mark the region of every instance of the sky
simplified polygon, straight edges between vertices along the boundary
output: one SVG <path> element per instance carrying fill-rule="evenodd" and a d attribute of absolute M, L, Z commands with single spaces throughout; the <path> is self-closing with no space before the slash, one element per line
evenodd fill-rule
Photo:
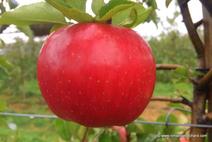
<path fill-rule="evenodd" d="M 169 18 L 173 17 L 173 14 L 176 9 L 179 11 L 179 7 L 176 7 L 175 5 L 176 0 L 173 0 L 168 8 L 165 5 L 165 0 L 156 0 L 157 2 L 158 8 L 157 13 L 161 20 L 163 24 L 163 27 L 160 23 L 157 28 L 153 22 L 148 23 L 144 23 L 140 25 L 133 29 L 136 31 L 142 36 L 146 37 L 147 38 L 152 37 L 156 37 L 157 36 L 167 28 L 171 27 L 173 25 L 170 25 L 166 20 L 168 16 Z M 202 19 L 202 14 L 201 3 L 198 1 L 200 0 L 193 0 L 188 3 L 191 14 L 194 23 Z M 176 27 L 181 33 L 185 33 L 187 32 L 183 22 L 182 23 L 182 18 L 180 15 L 176 20 L 177 25 Z M 32 3 L 40 1 L 43 1 L 41 0 L 17 0 L 19 4 L 23 5 Z M 14 34 L 11 36 L 10 34 L 10 39 L 8 39 L 8 34 L 6 34 L 4 35 L 0 35 L 0 38 L 9 42 L 13 40 L 11 37 L 13 37 L 17 36 Z M 91 4 L 91 0 L 87 0 L 87 12 L 92 13 L 92 12 L 89 5 Z M 18 36 L 21 36 L 26 39 L 26 37 L 24 37 L 24 34 L 18 34 Z M 5 32 L 6 33 L 8 32 L 8 30 Z M 11 31 L 11 30 L 9 31 L 10 33 Z"/>

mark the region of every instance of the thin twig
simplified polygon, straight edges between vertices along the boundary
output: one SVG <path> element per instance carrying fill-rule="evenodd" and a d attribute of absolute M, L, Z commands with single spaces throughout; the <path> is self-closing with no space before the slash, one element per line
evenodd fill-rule
<path fill-rule="evenodd" d="M 198 85 L 198 82 L 196 78 L 190 78 L 189 76 L 189 81 L 194 85 Z"/>
<path fill-rule="evenodd" d="M 201 20 L 195 23 L 194 24 L 195 29 L 196 29 L 201 25 L 203 24 L 203 19 L 201 19 Z"/>
<path fill-rule="evenodd" d="M 190 107 L 192 106 L 192 102 L 191 102 L 186 98 L 182 96 L 180 97 L 182 98 L 173 98 L 159 97 L 155 97 L 150 100 L 153 101 L 162 101 L 174 103 L 180 103 L 186 105 Z"/>
<path fill-rule="evenodd" d="M 156 66 L 157 70 L 175 70 L 175 69 L 183 67 L 182 65 L 174 64 L 157 64 Z"/>

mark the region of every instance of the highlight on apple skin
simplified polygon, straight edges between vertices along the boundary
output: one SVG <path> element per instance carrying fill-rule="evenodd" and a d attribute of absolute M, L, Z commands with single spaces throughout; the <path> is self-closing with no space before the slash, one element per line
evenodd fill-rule
<path fill-rule="evenodd" d="M 42 94 L 51 110 L 58 116 L 63 119 L 76 122 L 85 126 L 94 127 L 101 127 L 119 125 L 124 125 L 129 123 L 136 119 L 143 111 L 149 102 L 152 95 L 156 78 L 156 66 L 150 49 L 147 43 L 134 31 L 130 29 L 107 24 L 93 23 L 81 23 L 62 28 L 51 34 L 44 43 L 39 56 L 37 67 L 37 76 Z"/>

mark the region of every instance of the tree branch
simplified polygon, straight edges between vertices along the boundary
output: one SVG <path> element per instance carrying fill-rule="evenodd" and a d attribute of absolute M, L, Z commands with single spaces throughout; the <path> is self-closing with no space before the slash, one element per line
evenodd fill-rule
<path fill-rule="evenodd" d="M 200 0 L 201 2 L 208 11 L 212 17 L 212 7 L 211 9 L 212 5 L 212 1 L 210 0 Z"/>
<path fill-rule="evenodd" d="M 204 54 L 204 46 L 200 38 L 192 21 L 191 16 L 189 12 L 188 6 L 186 0 L 178 0 L 178 1 L 180 7 L 181 13 L 183 17 L 184 22 L 186 26 L 189 36 L 194 46 L 196 52 L 199 59 L 202 58 L 203 58 Z"/>
<path fill-rule="evenodd" d="M 209 83 L 212 79 L 212 69 L 210 69 L 198 82 L 198 86 L 199 88 L 203 88 L 207 85 L 209 84 Z"/>
<path fill-rule="evenodd" d="M 156 67 L 157 70 L 174 70 L 178 68 L 183 67 L 182 65 L 174 64 L 157 64 Z"/>
<path fill-rule="evenodd" d="M 180 103 L 186 105 L 190 107 L 192 106 L 192 102 L 191 102 L 187 99 L 185 97 L 181 96 L 181 98 L 173 98 L 159 97 L 155 97 L 150 100 L 153 101 L 161 101 L 175 103 Z"/>
<path fill-rule="evenodd" d="M 203 24 L 203 19 L 201 19 L 201 20 L 195 23 L 194 24 L 195 29 L 196 29 L 201 25 Z"/>

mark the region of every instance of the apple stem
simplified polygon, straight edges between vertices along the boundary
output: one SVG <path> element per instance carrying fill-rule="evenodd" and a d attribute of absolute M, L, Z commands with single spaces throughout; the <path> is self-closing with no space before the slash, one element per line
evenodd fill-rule
<path fill-rule="evenodd" d="M 112 24 L 112 19 L 110 19 L 105 22 L 108 24 Z"/>
<path fill-rule="evenodd" d="M 85 131 L 83 135 L 83 137 L 81 141 L 82 142 L 86 142 L 86 139 L 88 135 L 89 127 L 86 127 Z"/>

